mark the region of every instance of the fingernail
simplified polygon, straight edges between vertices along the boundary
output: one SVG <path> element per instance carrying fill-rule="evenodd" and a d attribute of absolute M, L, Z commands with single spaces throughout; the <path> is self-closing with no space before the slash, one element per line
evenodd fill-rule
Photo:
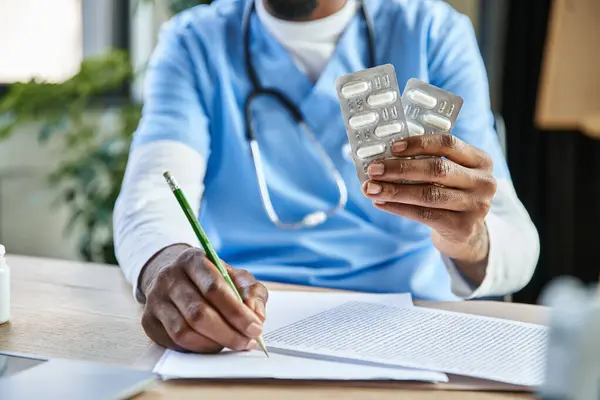
<path fill-rule="evenodd" d="M 378 200 L 374 201 L 374 204 L 381 205 L 383 205 L 387 203 L 384 201 L 376 201 Z"/>
<path fill-rule="evenodd" d="M 407 142 L 405 141 L 399 141 L 392 144 L 392 151 L 396 153 L 399 153 L 405 151 L 407 147 Z"/>
<path fill-rule="evenodd" d="M 253 309 L 260 319 L 264 321 L 266 318 L 266 314 L 265 305 L 263 301 L 261 300 L 256 300 L 254 304 L 254 308 Z"/>
<path fill-rule="evenodd" d="M 246 348 L 248 351 L 256 349 L 258 345 L 256 341 L 255 340 L 251 340 L 248 344 Z"/>
<path fill-rule="evenodd" d="M 380 193 L 382 190 L 382 189 L 381 185 L 374 183 L 371 182 L 367 184 L 367 193 L 373 195 Z"/>
<path fill-rule="evenodd" d="M 371 164 L 368 169 L 368 172 L 370 176 L 378 176 L 383 175 L 385 168 L 383 164 L 379 163 L 374 163 L 376 164 Z"/>
<path fill-rule="evenodd" d="M 259 337 L 262 332 L 262 328 L 257 323 L 253 323 L 247 328 L 246 333 L 249 337 Z"/>

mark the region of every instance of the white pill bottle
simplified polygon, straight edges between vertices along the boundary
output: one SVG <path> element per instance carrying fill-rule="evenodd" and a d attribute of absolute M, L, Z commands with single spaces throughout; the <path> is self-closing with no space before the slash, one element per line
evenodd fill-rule
<path fill-rule="evenodd" d="M 5 323 L 9 321 L 10 317 L 10 270 L 6 262 L 5 255 L 5 247 L 2 245 L 0 245 L 0 325 Z"/>

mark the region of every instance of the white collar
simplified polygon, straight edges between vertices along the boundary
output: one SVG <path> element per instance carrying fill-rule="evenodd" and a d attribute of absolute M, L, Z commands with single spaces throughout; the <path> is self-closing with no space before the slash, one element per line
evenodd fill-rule
<path fill-rule="evenodd" d="M 255 0 L 258 16 L 260 21 L 277 40 L 283 43 L 292 41 L 315 42 L 315 43 L 324 42 L 337 41 L 356 13 L 358 6 L 357 0 L 348 0 L 343 8 L 337 12 L 327 17 L 318 20 L 310 21 L 289 21 L 278 19 L 267 11 L 264 4 L 264 0 Z"/>

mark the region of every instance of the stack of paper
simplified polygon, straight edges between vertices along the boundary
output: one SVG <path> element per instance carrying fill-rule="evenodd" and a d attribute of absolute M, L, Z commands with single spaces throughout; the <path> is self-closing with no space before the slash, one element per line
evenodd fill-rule
<path fill-rule="evenodd" d="M 361 361 L 380 366 L 396 366 L 425 369 L 485 379 L 522 386 L 538 386 L 544 381 L 547 328 L 541 326 L 497 319 L 416 307 L 406 308 L 352 301 L 268 333 L 265 337 L 268 347 L 274 351 L 285 351 L 289 354 L 308 355 L 352 362 Z"/>
<path fill-rule="evenodd" d="M 379 295 L 293 292 L 275 292 L 270 295 L 267 322 L 265 326 L 265 339 L 272 358 L 267 358 L 259 352 L 242 353 L 226 352 L 215 356 L 187 355 L 167 351 L 154 370 L 166 378 L 256 378 L 350 380 L 406 380 L 447 382 L 447 373 L 487 379 L 510 384 L 534 387 L 542 384 L 546 351 L 547 327 L 491 318 L 413 307 L 410 295 Z"/>
<path fill-rule="evenodd" d="M 239 352 L 225 351 L 216 355 L 185 354 L 167 350 L 155 367 L 154 372 L 160 374 L 165 379 L 183 378 L 224 379 L 254 379 L 261 378 L 311 380 L 382 380 L 448 382 L 448 377 L 444 373 L 394 367 L 366 366 L 362 363 L 351 363 L 317 359 L 313 357 L 298 357 L 279 354 L 274 350 L 268 359 L 261 351 L 247 352 Z M 268 316 L 265 326 L 265 333 L 272 332 L 285 327 L 323 311 L 331 309 L 353 300 L 376 304 L 392 304 L 400 308 L 413 307 L 411 296 L 407 294 L 386 295 L 302 292 L 270 292 L 267 312 Z"/>

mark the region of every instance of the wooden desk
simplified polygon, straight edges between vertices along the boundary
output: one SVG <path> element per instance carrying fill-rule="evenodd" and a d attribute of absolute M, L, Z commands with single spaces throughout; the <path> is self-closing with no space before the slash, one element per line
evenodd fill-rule
<path fill-rule="evenodd" d="M 13 283 L 12 318 L 10 324 L 0 325 L 0 350 L 11 352 L 113 363 L 133 366 L 149 349 L 150 344 L 139 324 L 141 308 L 134 302 L 131 289 L 125 282 L 118 268 L 82 263 L 24 257 L 8 256 L 8 262 L 12 269 Z M 237 384 L 225 383 L 166 383 L 143 395 L 140 399 L 161 399 L 166 398 L 197 399 L 200 395 L 205 398 L 259 400 L 284 398 L 289 399 L 396 399 L 400 394 L 398 388 L 380 388 L 354 387 L 350 384 L 338 385 L 305 383 L 283 384 Z M 545 318 L 540 308 L 534 306 L 487 302 L 466 302 L 462 303 L 422 303 L 418 305 L 538 323 L 542 323 Z M 512 393 L 450 392 L 413 390 L 402 390 L 402 399 L 526 399 L 528 395 Z M 298 289 L 279 285 L 269 285 L 273 288 Z M 154 365 L 144 365 L 150 370 Z"/>

